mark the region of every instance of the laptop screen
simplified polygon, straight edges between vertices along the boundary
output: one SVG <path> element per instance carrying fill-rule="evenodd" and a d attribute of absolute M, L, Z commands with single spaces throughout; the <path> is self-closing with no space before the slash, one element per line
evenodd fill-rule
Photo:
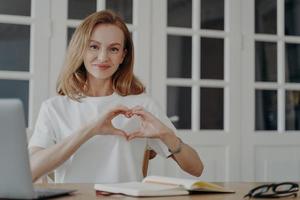
<path fill-rule="evenodd" d="M 20 100 L 16 99 L 0 99 L 0 167 L 0 197 L 27 198 L 34 197 L 31 173 L 30 168 L 28 152 L 27 145 L 27 141 L 25 121 L 24 113 L 22 104 Z"/>

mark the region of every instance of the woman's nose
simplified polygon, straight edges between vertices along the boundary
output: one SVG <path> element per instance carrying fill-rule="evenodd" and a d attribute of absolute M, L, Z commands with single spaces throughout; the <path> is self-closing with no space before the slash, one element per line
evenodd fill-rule
<path fill-rule="evenodd" d="M 102 49 L 101 51 L 100 49 L 97 57 L 98 61 L 99 59 L 102 63 L 103 62 L 107 61 L 108 58 L 107 51 Z"/>

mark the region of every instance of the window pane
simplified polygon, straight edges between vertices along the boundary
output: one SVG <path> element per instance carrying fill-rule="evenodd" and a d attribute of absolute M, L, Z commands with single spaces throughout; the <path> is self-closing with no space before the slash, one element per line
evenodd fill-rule
<path fill-rule="evenodd" d="M 19 71 L 29 71 L 30 46 L 30 25 L 24 25 L 4 24 L 0 23 L 0 53 L 1 57 L 0 62 L 0 70 Z"/>
<path fill-rule="evenodd" d="M 255 93 L 255 130 L 277 130 L 277 91 L 273 90 L 256 90 Z"/>
<path fill-rule="evenodd" d="M 131 0 L 106 0 L 106 8 L 112 10 L 122 17 L 125 21 L 127 23 L 132 24 L 133 12 L 133 1 Z"/>
<path fill-rule="evenodd" d="M 83 19 L 92 13 L 96 11 L 97 3 L 97 1 L 95 0 L 68 0 L 68 19 Z"/>
<path fill-rule="evenodd" d="M 255 31 L 256 33 L 275 34 L 277 33 L 277 1 L 275 0 L 255 0 Z"/>
<path fill-rule="evenodd" d="M 286 105 L 285 109 L 286 119 L 286 130 L 300 130 L 300 91 L 286 91 Z"/>
<path fill-rule="evenodd" d="M 200 115 L 201 113 L 200 120 L 200 129 L 212 129 L 216 130 L 220 129 L 223 130 L 224 126 L 224 95 L 223 88 L 201 88 L 200 91 Z"/>
<path fill-rule="evenodd" d="M 28 113 L 29 87 L 29 81 L 25 80 L 1 80 L 0 78 L 0 98 L 20 98 L 23 103 L 26 120 L 26 124 L 28 125 Z"/>
<path fill-rule="evenodd" d="M 70 26 L 67 30 L 67 39 L 68 43 L 67 41 L 67 47 L 69 44 L 71 39 L 74 32 L 75 32 L 75 28 L 70 28 Z"/>
<path fill-rule="evenodd" d="M 200 75 L 201 79 L 224 79 L 224 40 L 222 39 L 208 38 L 201 38 L 201 51 L 200 49 L 201 66 Z"/>
<path fill-rule="evenodd" d="M 277 80 L 277 44 L 272 42 L 256 42 L 255 45 L 255 81 L 271 81 L 276 82 Z"/>
<path fill-rule="evenodd" d="M 178 87 L 168 86 L 167 89 L 167 115 L 170 117 L 174 118 L 178 118 L 178 120 L 177 121 L 173 121 L 173 123 L 177 129 L 191 129 L 191 88 L 189 87 Z"/>
<path fill-rule="evenodd" d="M 191 27 L 192 25 L 192 0 L 168 0 L 168 11 L 167 22 L 167 26 L 184 27 Z"/>
<path fill-rule="evenodd" d="M 16 15 L 29 16 L 31 15 L 31 0 L 21 0 L 23 1 L 17 0 L 0 0 L 0 14 Z"/>
<path fill-rule="evenodd" d="M 300 14 L 299 16 L 300 10 L 300 1 L 298 0 L 285 0 L 285 34 L 288 35 L 300 35 L 300 27 L 299 20 Z"/>
<path fill-rule="evenodd" d="M 207 29 L 224 30 L 224 0 L 201 0 L 201 7 L 200 5 L 201 11 L 201 29 Z"/>
<path fill-rule="evenodd" d="M 286 75 L 285 73 L 286 82 L 295 82 L 299 83 L 300 81 L 300 45 L 298 44 L 286 44 L 286 52 L 285 57 L 286 61 L 285 62 L 286 64 L 285 69 Z"/>
<path fill-rule="evenodd" d="M 191 37 L 185 36 L 176 36 L 168 35 L 167 38 L 167 48 L 168 46 L 167 53 L 167 77 L 171 78 L 175 77 L 180 78 L 191 78 L 191 73 L 192 67 L 191 69 L 192 53 L 192 41 Z"/>

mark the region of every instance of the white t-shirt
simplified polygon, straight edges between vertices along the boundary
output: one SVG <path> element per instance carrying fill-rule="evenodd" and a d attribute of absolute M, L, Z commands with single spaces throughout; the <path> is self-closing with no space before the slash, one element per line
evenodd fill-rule
<path fill-rule="evenodd" d="M 109 135 L 96 135 L 81 146 L 71 157 L 55 170 L 55 182 L 62 183 L 72 182 L 87 183 L 110 183 L 134 181 L 140 181 L 142 178 L 142 164 L 144 155 L 144 151 L 147 144 L 160 155 L 166 157 L 170 154 L 166 146 L 158 139 L 152 139 L 140 138 L 127 141 L 123 136 Z M 35 146 L 47 148 L 59 142 L 68 136 L 79 130 L 83 126 L 101 115 L 107 110 L 117 105 L 124 105 L 130 108 L 138 105 L 143 106 L 146 110 L 150 112 L 176 133 L 176 129 L 167 117 L 153 100 L 145 94 L 127 96 L 123 97 L 114 92 L 112 95 L 101 97 L 88 97 L 84 98 L 79 102 L 72 100 L 66 96 L 56 96 L 46 101 L 42 104 L 33 135 L 29 143 L 29 147 Z M 117 128 L 130 132 L 136 130 L 139 126 L 140 121 L 135 117 L 129 119 L 119 115 L 112 120 L 113 125 Z"/>

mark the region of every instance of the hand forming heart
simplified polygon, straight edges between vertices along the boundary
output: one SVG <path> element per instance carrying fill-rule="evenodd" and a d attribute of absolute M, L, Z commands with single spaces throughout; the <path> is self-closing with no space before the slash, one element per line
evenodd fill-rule
<path fill-rule="evenodd" d="M 114 135 L 118 135 L 123 136 L 127 139 L 128 138 L 128 134 L 124 131 L 120 129 L 115 128 L 112 123 L 112 119 L 121 114 L 122 114 L 126 117 L 130 117 L 127 113 L 130 111 L 128 107 L 120 105 L 114 108 L 109 110 L 109 111 L 102 115 L 94 121 L 92 122 L 91 127 L 92 127 L 91 131 L 93 135 L 110 135 L 108 134 Z"/>
<path fill-rule="evenodd" d="M 144 109 L 142 106 L 134 106 L 127 115 L 130 116 L 136 115 L 140 117 L 141 121 L 141 125 L 140 130 L 138 130 L 128 136 L 128 140 L 131 140 L 135 138 L 160 138 L 162 134 L 167 133 L 173 133 L 173 131 L 152 114 Z"/>
<path fill-rule="evenodd" d="M 136 106 L 130 109 L 128 107 L 120 105 L 110 110 L 103 115 L 92 123 L 93 128 L 92 129 L 93 135 L 99 134 L 104 135 L 108 134 L 124 136 L 127 140 L 131 140 L 135 138 L 159 138 L 162 133 L 168 132 L 172 132 L 172 130 L 166 126 L 158 119 L 149 112 L 145 110 L 142 106 Z M 130 118 L 136 115 L 141 120 L 141 124 L 140 129 L 132 133 L 127 133 L 120 129 L 115 128 L 112 123 L 112 119 L 121 114 L 125 116 L 125 117 Z"/>

